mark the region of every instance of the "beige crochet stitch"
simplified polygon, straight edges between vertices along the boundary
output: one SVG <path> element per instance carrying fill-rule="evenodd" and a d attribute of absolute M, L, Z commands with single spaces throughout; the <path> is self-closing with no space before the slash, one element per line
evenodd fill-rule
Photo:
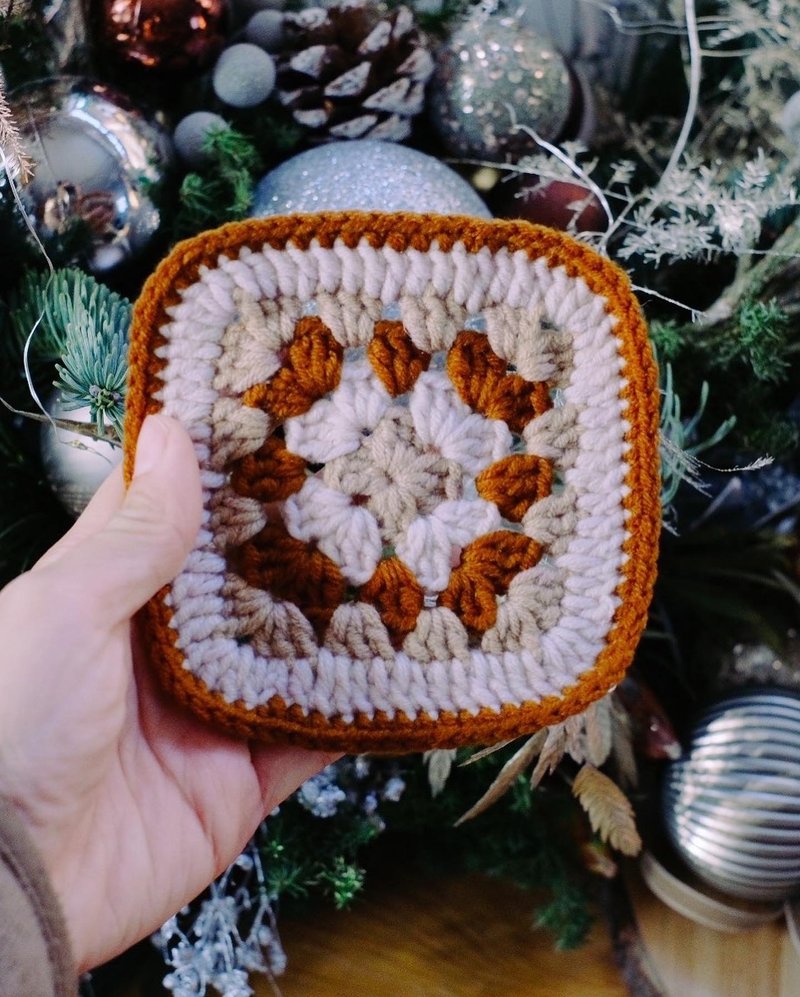
<path fill-rule="evenodd" d="M 483 742 L 524 733 L 582 710 L 620 679 L 644 625 L 654 575 L 659 522 L 657 378 L 639 310 L 623 272 L 564 235 L 523 223 L 408 215 L 340 213 L 266 219 L 229 226 L 179 245 L 149 281 L 136 308 L 132 336 L 126 467 L 130 474 L 139 427 L 147 411 L 163 411 L 182 421 L 195 443 L 204 489 L 205 522 L 182 572 L 147 608 L 147 632 L 163 683 L 202 717 L 240 734 L 350 750 L 405 750 Z"/>

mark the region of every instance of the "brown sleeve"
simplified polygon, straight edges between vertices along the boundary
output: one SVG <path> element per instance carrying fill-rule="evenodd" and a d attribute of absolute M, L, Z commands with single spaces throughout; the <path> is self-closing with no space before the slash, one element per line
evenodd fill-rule
<path fill-rule="evenodd" d="M 0 797 L 0 996 L 5 997 L 76 997 L 78 985 L 62 914 L 41 862 L 22 823 L 8 803 Z"/>

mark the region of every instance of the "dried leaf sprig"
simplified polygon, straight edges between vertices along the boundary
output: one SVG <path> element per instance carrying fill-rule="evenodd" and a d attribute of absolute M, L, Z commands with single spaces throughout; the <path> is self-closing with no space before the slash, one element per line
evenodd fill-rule
<path fill-rule="evenodd" d="M 573 782 L 572 792 L 588 815 L 593 830 L 613 848 L 625 855 L 634 856 L 641 850 L 642 842 L 637 830 L 633 808 L 628 798 L 612 779 L 589 763 L 585 763 Z"/>
<path fill-rule="evenodd" d="M 9 177 L 13 180 L 17 180 L 23 184 L 27 183 L 33 176 L 33 165 L 25 150 L 23 141 L 11 109 L 8 103 L 2 78 L 0 78 L 0 153 L 2 153 L 2 165 Z"/>

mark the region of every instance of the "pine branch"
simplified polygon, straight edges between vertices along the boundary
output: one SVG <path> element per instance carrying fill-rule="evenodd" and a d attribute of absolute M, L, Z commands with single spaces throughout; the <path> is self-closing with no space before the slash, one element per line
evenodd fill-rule
<path fill-rule="evenodd" d="M 89 406 L 97 434 L 104 435 L 108 425 L 121 440 L 127 372 L 127 340 L 131 309 L 130 302 L 79 270 L 72 268 L 53 273 L 27 272 L 20 286 L 11 312 L 20 359 L 23 347 L 30 336 L 30 350 L 34 365 L 47 370 L 53 363 L 58 377 L 54 384 L 61 390 L 64 407 L 68 410 Z"/>
<path fill-rule="evenodd" d="M 262 160 L 254 144 L 247 136 L 232 128 L 210 130 L 204 141 L 203 148 L 208 158 L 207 165 L 200 170 L 186 174 L 179 189 L 179 207 L 175 221 L 176 234 L 184 237 L 226 222 L 245 218 L 250 210 L 255 179 L 262 166 Z"/>

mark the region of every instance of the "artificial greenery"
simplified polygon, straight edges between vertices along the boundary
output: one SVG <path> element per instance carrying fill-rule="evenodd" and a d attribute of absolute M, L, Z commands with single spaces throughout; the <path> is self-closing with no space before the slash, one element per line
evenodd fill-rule
<path fill-rule="evenodd" d="M 699 399 L 695 413 L 688 419 L 682 410 L 682 401 L 675 388 L 671 362 L 665 362 L 660 365 L 662 402 L 661 409 L 661 455 L 662 505 L 668 523 L 674 512 L 673 503 L 682 484 L 689 484 L 702 492 L 703 484 L 698 455 L 711 449 L 725 439 L 736 424 L 736 416 L 731 416 L 722 423 L 707 438 L 699 439 L 699 427 L 704 415 L 708 400 L 709 389 L 708 382 L 702 381 Z"/>
<path fill-rule="evenodd" d="M 793 385 L 796 381 L 800 334 L 797 325 L 775 299 L 760 300 L 748 295 L 740 301 L 730 318 L 710 325 L 669 321 L 651 323 L 651 336 L 658 353 L 669 373 L 669 391 L 673 393 L 676 382 L 685 398 L 700 397 L 700 413 L 686 424 L 684 437 L 695 437 L 704 414 L 722 428 L 708 430 L 709 442 L 703 446 L 706 451 L 724 440 L 729 448 L 781 457 L 788 455 L 798 445 L 798 429 L 787 416 L 787 409 L 793 398 Z M 667 417 L 673 425 L 683 417 L 679 407 Z"/>
<path fill-rule="evenodd" d="M 358 809 L 349 807 L 332 819 L 326 820 L 313 816 L 294 799 L 289 799 L 265 825 L 260 843 L 269 893 L 289 906 L 317 894 L 330 898 L 338 909 L 347 906 L 363 886 L 364 873 L 359 860 L 363 850 L 379 833 L 379 827 Z"/>
<path fill-rule="evenodd" d="M 53 65 L 54 57 L 53 43 L 46 30 L 45 11 L 48 6 L 47 0 L 33 0 L 33 17 L 26 10 L 26 4 L 9 0 L 7 13 L 0 15 L 0 60 L 6 85 L 9 90 L 32 80 L 41 79 Z"/>
<path fill-rule="evenodd" d="M 76 267 L 53 271 L 28 271 L 13 298 L 10 313 L 18 354 L 24 353 L 27 344 L 31 365 L 40 374 L 53 370 L 57 376 L 53 384 L 60 390 L 63 407 L 68 411 L 88 407 L 98 433 L 104 435 L 109 428 L 117 440 L 121 440 L 127 370 L 127 343 L 131 312 L 131 303 Z"/>
<path fill-rule="evenodd" d="M 241 132 L 229 127 L 210 130 L 203 141 L 203 150 L 207 159 L 203 167 L 184 176 L 178 194 L 179 206 L 173 223 L 176 237 L 187 237 L 226 222 L 246 218 L 251 207 L 254 183 L 262 167 L 262 159 L 253 141 Z"/>

